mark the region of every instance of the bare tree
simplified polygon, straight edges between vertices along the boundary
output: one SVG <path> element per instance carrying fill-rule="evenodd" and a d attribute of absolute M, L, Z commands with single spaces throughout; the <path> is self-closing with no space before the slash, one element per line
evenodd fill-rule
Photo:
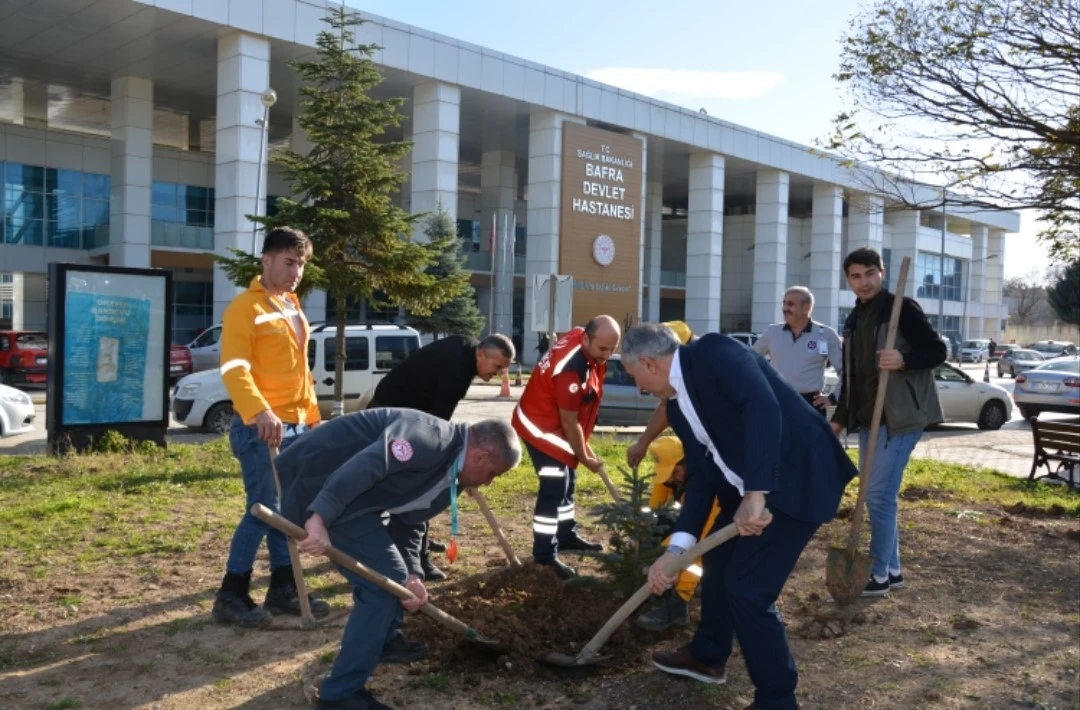
<path fill-rule="evenodd" d="M 1080 4 L 1075 0 L 879 0 L 856 15 L 843 39 L 840 69 L 834 77 L 848 93 L 849 107 L 835 119 L 833 135 L 821 144 L 842 156 L 869 192 L 882 193 L 910 210 L 959 205 L 979 209 L 1036 209 L 1047 226 L 1042 235 L 1056 258 L 1065 259 L 1080 250 Z"/>
<path fill-rule="evenodd" d="M 1040 320 L 1045 302 L 1046 296 L 1046 290 L 1042 278 L 1038 272 L 1032 272 L 1024 276 L 1010 278 L 1005 281 L 1003 291 L 1004 296 L 1011 299 L 1014 306 L 1009 319 L 1018 325 L 1031 325 Z"/>

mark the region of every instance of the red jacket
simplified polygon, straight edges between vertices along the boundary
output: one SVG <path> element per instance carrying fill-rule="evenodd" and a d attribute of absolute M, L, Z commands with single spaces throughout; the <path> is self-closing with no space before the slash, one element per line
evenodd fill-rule
<path fill-rule="evenodd" d="M 578 461 L 563 431 L 559 413 L 560 409 L 578 412 L 578 421 L 587 442 L 594 428 L 602 395 L 606 364 L 597 362 L 587 355 L 581 345 L 584 332 L 583 328 L 575 328 L 564 335 L 542 358 L 535 368 L 512 416 L 512 425 L 521 438 L 537 449 L 572 468 L 577 467 Z"/>

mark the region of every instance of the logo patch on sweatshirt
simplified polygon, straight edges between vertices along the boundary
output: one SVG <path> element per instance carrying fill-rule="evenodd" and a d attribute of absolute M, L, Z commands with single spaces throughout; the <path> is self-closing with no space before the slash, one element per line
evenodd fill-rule
<path fill-rule="evenodd" d="M 391 452 L 395 459 L 400 462 L 407 462 L 413 457 L 413 447 L 409 442 L 403 439 L 396 439 L 391 442 L 390 446 Z"/>

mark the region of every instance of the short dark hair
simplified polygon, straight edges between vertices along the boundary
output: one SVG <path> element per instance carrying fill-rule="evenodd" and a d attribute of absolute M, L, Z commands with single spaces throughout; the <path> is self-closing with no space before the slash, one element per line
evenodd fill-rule
<path fill-rule="evenodd" d="M 867 247 L 860 247 L 849 253 L 844 260 L 843 265 L 843 270 L 846 277 L 850 265 L 859 265 L 869 267 L 874 267 L 880 270 L 884 271 L 884 265 L 881 255 L 874 249 Z"/>
<path fill-rule="evenodd" d="M 263 256 L 285 252 L 293 252 L 308 258 L 312 255 L 313 247 L 309 237 L 301 230 L 290 227 L 275 227 L 265 234 L 262 251 Z"/>
<path fill-rule="evenodd" d="M 495 350 L 505 357 L 512 361 L 516 358 L 516 349 L 511 339 L 505 335 L 500 333 L 492 333 L 487 336 L 478 343 L 477 349 L 488 351 Z"/>

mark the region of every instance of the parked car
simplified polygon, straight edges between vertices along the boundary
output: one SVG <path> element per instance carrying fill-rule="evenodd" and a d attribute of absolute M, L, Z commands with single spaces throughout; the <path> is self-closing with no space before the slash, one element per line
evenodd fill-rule
<path fill-rule="evenodd" d="M 1049 360 L 1038 367 L 1016 377 L 1013 398 L 1022 416 L 1026 419 L 1036 419 L 1041 412 L 1056 412 L 1080 415 L 1080 357 L 1073 356 Z"/>
<path fill-rule="evenodd" d="M 1028 346 L 1028 349 L 1034 350 L 1040 353 L 1047 360 L 1058 357 L 1077 356 L 1078 353 L 1077 346 L 1073 343 L 1066 341 L 1060 341 L 1046 340 L 1035 342 Z"/>
<path fill-rule="evenodd" d="M 977 381 L 960 369 L 944 362 L 933 371 L 939 398 L 946 423 L 974 422 L 982 430 L 996 430 L 1011 419 L 1013 407 L 1008 391 L 997 385 Z"/>
<path fill-rule="evenodd" d="M 46 332 L 6 330 L 0 332 L 0 384 L 12 385 L 19 384 L 30 384 L 45 385 L 47 378 L 48 352 L 48 337 Z"/>
<path fill-rule="evenodd" d="M 1023 349 L 1012 349 L 1001 356 L 997 363 L 997 371 L 999 379 L 1007 375 L 1014 378 L 1021 373 L 1039 366 L 1046 360 L 1038 351 Z"/>
<path fill-rule="evenodd" d="M 414 329 L 392 324 L 360 324 L 346 326 L 346 358 L 344 376 L 344 396 L 346 413 L 363 409 L 371 399 L 376 385 L 393 368 L 421 346 L 419 333 Z M 234 414 L 232 403 L 221 377 L 220 371 L 217 367 L 188 375 L 178 382 L 171 403 L 172 416 L 181 424 L 222 433 L 227 432 Z M 323 417 L 329 417 L 332 406 L 335 380 L 336 326 L 317 322 L 312 327 L 308 348 L 308 363 L 314 378 L 316 393 Z"/>
<path fill-rule="evenodd" d="M 974 362 L 981 363 L 990 357 L 988 339 L 975 339 L 965 341 L 962 346 L 960 352 L 960 362 Z"/>
<path fill-rule="evenodd" d="M 626 371 L 619 355 L 614 355 L 608 360 L 605 378 L 603 396 L 598 414 L 597 424 L 605 426 L 642 426 L 646 425 L 659 400 L 652 395 L 639 389 L 632 378 Z M 837 374 L 831 366 L 825 370 L 825 382 L 824 393 L 829 394 L 834 391 L 838 384 Z"/>
<path fill-rule="evenodd" d="M 206 329 L 187 345 L 192 362 L 192 372 L 198 372 L 219 367 L 220 363 L 220 347 L 221 325 L 219 324 Z"/>
<path fill-rule="evenodd" d="M 30 396 L 19 390 L 6 385 L 0 385 L 0 438 L 22 434 L 33 430 L 33 424 L 35 417 L 35 409 Z"/>
<path fill-rule="evenodd" d="M 725 334 L 749 346 L 753 346 L 760 338 L 760 334 L 748 332 L 734 332 Z"/>
<path fill-rule="evenodd" d="M 170 344 L 170 381 L 174 383 L 181 378 L 192 373 L 192 357 L 187 347 L 183 345 Z"/>
<path fill-rule="evenodd" d="M 1017 344 L 998 344 L 995 349 L 994 353 L 992 355 L 992 359 L 999 359 L 1008 353 L 1013 350 L 1022 349 Z"/>

